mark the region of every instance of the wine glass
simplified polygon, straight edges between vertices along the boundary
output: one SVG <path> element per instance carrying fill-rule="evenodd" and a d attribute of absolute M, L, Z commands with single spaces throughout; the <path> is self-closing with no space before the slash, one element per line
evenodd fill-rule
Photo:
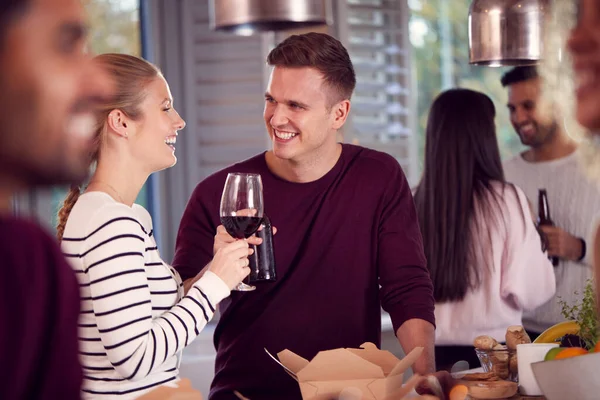
<path fill-rule="evenodd" d="M 221 199 L 220 208 L 220 218 L 221 222 L 231 236 L 237 239 L 244 239 L 249 237 L 257 231 L 262 221 L 264 208 L 263 203 L 263 193 L 261 176 L 259 174 L 247 173 L 229 173 L 226 180 Z M 244 291 L 250 291 L 255 289 L 255 286 L 248 285 L 242 282 L 233 290 Z"/>

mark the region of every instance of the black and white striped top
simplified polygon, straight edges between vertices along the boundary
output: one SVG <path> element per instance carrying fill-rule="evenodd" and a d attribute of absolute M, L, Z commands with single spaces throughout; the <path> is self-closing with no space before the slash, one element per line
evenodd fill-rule
<path fill-rule="evenodd" d="M 212 317 L 218 302 L 230 294 L 226 283 L 209 271 L 183 297 L 183 286 L 178 273 L 161 260 L 152 232 L 152 223 L 149 213 L 139 205 L 129 207 L 116 201 L 102 191 L 82 194 L 73 208 L 66 225 L 62 247 L 77 275 L 81 290 L 81 313 L 79 323 L 80 352 L 84 375 L 83 399 L 102 399 L 111 398 L 128 399 L 138 397 L 153 387 L 177 379 L 182 349 L 194 339 Z"/>

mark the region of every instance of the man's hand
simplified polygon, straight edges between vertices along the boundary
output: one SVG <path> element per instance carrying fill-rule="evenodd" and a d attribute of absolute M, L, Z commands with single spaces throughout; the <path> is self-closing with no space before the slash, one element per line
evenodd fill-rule
<path fill-rule="evenodd" d="M 539 226 L 546 236 L 548 245 L 548 255 L 557 257 L 568 260 L 575 261 L 579 260 L 582 254 L 582 244 L 579 238 L 576 237 L 558 227 L 548 226 Z"/>
<path fill-rule="evenodd" d="M 445 398 L 449 398 L 450 390 L 456 385 L 456 381 L 452 377 L 447 371 L 439 371 L 429 375 L 431 375 L 438 379 L 440 386 L 439 388 L 432 387 L 431 383 L 427 380 L 423 380 L 419 386 L 417 386 L 416 391 L 418 394 L 423 395 L 429 394 L 430 395 L 439 395 L 438 390 L 441 389 Z"/>

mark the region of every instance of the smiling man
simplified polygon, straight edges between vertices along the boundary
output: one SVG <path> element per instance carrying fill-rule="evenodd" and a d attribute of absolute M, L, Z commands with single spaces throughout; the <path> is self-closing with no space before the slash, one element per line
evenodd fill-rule
<path fill-rule="evenodd" d="M 594 216 L 600 211 L 600 190 L 587 179 L 578 159 L 578 145 L 563 128 L 563 120 L 551 113 L 542 113 L 543 107 L 553 107 L 542 102 L 540 96 L 542 83 L 535 67 L 517 67 L 508 71 L 502 78 L 501 82 L 508 90 L 508 107 L 512 124 L 521 140 L 529 149 L 509 160 L 504 165 L 506 179 L 523 189 L 529 200 L 537 216 L 538 190 L 546 188 L 551 216 L 556 227 L 541 227 L 548 239 L 548 254 L 560 258 L 559 266 L 555 268 L 557 288 L 556 297 L 533 312 L 524 315 L 524 324 L 532 339 L 549 327 L 564 320 L 557 298 L 560 297 L 569 303 L 575 300 L 575 292 L 582 293 L 587 279 L 592 278 L 591 253 L 586 250 L 591 242 Z M 551 119 L 542 117 L 543 114 L 554 115 Z"/>
<path fill-rule="evenodd" d="M 82 373 L 79 358 L 77 327 L 79 312 L 79 287 L 72 271 L 53 237 L 35 223 L 12 216 L 11 198 L 15 193 L 43 185 L 77 182 L 86 176 L 90 147 L 95 121 L 91 106 L 98 98 L 106 95 L 110 85 L 105 76 L 94 66 L 85 51 L 86 28 L 84 11 L 79 0 L 3 0 L 0 4 L 0 138 L 0 322 L 0 359 L 4 363 L 0 379 L 0 398 L 4 400 L 37 399 L 79 399 Z"/>
<path fill-rule="evenodd" d="M 354 70 L 348 53 L 338 40 L 324 34 L 311 33 L 289 37 L 270 53 L 267 60 L 272 69 L 265 97 L 264 120 L 272 142 L 272 149 L 217 173 L 200 183 L 192 195 L 180 225 L 174 264 L 184 278 L 193 277 L 213 256 L 213 240 L 219 224 L 220 195 L 228 172 L 258 172 L 263 179 L 265 211 L 278 231 L 274 243 L 278 281 L 258 284 L 255 292 L 235 292 L 221 304 L 221 317 L 213 338 L 218 351 L 210 400 L 235 399 L 234 389 L 253 399 L 301 399 L 298 384 L 265 354 L 264 347 L 274 354 L 287 348 L 307 359 L 313 358 L 319 351 L 342 347 L 358 347 L 365 342 L 381 343 L 381 306 L 390 313 L 395 331 L 404 350 L 408 352 L 416 346 L 425 346 L 425 353 L 414 366 L 417 373 L 433 373 L 434 307 L 433 294 L 410 188 L 398 162 L 389 155 L 357 146 L 337 142 L 337 132 L 344 126 L 351 108 L 350 99 L 356 83 Z M 220 230 L 223 241 L 234 240 Z"/>

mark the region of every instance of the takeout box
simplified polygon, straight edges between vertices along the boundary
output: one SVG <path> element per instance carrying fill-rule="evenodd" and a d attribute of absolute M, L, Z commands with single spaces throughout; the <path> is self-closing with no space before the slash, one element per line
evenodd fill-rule
<path fill-rule="evenodd" d="M 269 353 L 273 359 L 277 362 L 298 382 L 303 400 L 327 400 L 336 399 L 343 393 L 355 393 L 353 399 L 358 397 L 362 400 L 393 400 L 401 399 L 414 389 L 421 380 L 416 376 L 403 386 L 404 372 L 413 365 L 423 352 L 423 347 L 417 347 L 401 360 L 388 351 L 379 350 L 375 344 L 366 342 L 359 349 L 347 348 L 341 348 L 319 352 L 310 362 L 287 349 L 277 353 L 278 360 Z"/>

